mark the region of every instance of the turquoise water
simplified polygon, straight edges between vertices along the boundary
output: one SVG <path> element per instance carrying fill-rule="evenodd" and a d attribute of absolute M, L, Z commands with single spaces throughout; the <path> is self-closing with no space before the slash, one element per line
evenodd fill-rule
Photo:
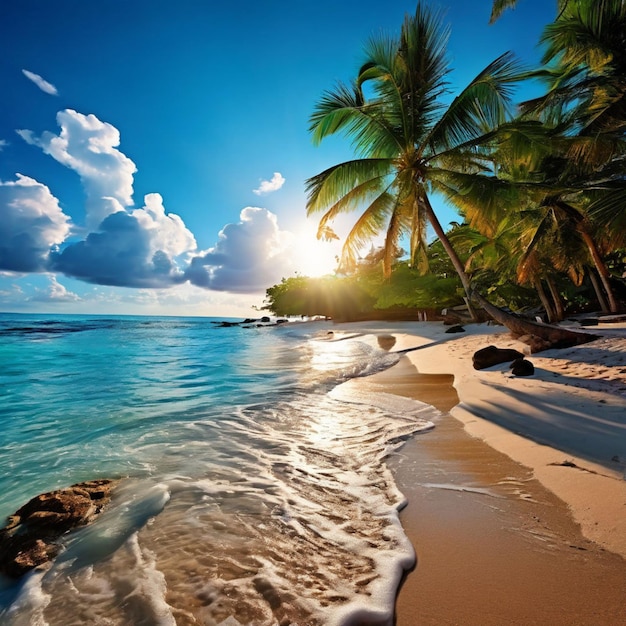
<path fill-rule="evenodd" d="M 0 320 L 0 517 L 5 518 L 36 494 L 94 478 L 122 478 L 110 508 L 92 525 L 65 537 L 65 550 L 49 567 L 33 572 L 19 582 L 0 581 L 0 622 L 10 624 L 121 624 L 328 624 L 391 623 L 393 598 L 402 570 L 412 565 L 414 555 L 396 518 L 401 499 L 383 462 L 385 453 L 410 433 L 427 427 L 425 406 L 405 400 L 384 408 L 341 402 L 327 394 L 342 381 L 392 366 L 399 358 L 378 348 L 371 337 L 329 335 L 326 323 L 294 323 L 264 328 L 219 327 L 209 318 L 181 318 L 1 315 Z"/>

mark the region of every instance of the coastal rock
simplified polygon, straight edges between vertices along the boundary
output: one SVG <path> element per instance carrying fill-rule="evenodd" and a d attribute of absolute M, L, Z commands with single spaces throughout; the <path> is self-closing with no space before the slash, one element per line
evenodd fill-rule
<path fill-rule="evenodd" d="M 600 323 L 599 322 L 598 318 L 583 318 L 578 320 L 579 324 L 582 326 L 596 326 Z"/>
<path fill-rule="evenodd" d="M 513 375 L 518 376 L 530 376 L 534 374 L 534 365 L 529 361 L 523 358 L 520 358 L 513 361 L 509 366 L 511 370 Z"/>
<path fill-rule="evenodd" d="M 396 343 L 396 337 L 392 335 L 379 335 L 377 338 L 378 346 L 383 350 L 387 351 L 394 347 Z"/>
<path fill-rule="evenodd" d="M 479 370 L 485 369 L 501 363 L 510 362 L 524 357 L 525 355 L 514 349 L 502 349 L 492 345 L 475 352 L 472 358 L 474 369 Z"/>
<path fill-rule="evenodd" d="M 450 327 L 444 332 L 449 334 L 454 333 L 460 333 L 465 332 L 465 330 L 463 326 L 459 324 L 456 324 Z"/>
<path fill-rule="evenodd" d="M 0 572 L 10 577 L 17 578 L 34 568 L 52 559 L 58 553 L 59 547 L 56 543 L 61 536 L 70 530 L 91 523 L 109 501 L 111 492 L 117 481 L 106 479 L 99 479 L 76 484 L 67 488 L 41 494 L 32 499 L 9 517 L 6 526 L 0 530 Z"/>

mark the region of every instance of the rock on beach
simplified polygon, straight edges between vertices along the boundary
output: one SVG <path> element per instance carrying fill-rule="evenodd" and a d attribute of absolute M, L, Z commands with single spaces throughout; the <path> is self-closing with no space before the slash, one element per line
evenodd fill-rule
<path fill-rule="evenodd" d="M 10 516 L 4 528 L 0 529 L 0 572 L 12 578 L 18 578 L 34 568 L 54 558 L 59 551 L 58 539 L 70 530 L 91 523 L 111 499 L 111 491 L 118 482 L 110 479 L 99 479 L 78 483 L 67 488 L 41 494 L 32 499 Z"/>

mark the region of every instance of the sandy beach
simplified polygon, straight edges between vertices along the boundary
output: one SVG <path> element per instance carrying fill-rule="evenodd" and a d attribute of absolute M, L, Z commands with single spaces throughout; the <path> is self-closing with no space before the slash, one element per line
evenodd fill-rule
<path fill-rule="evenodd" d="M 442 412 L 433 430 L 409 440 L 390 460 L 399 487 L 409 501 L 401 514 L 402 523 L 417 552 L 417 566 L 406 578 L 397 599 L 397 626 L 432 624 L 489 625 L 495 624 L 606 625 L 626 623 L 626 479 L 626 325 L 602 324 L 592 330 L 602 338 L 572 349 L 547 351 L 527 356 L 536 369 L 532 377 L 514 377 L 505 363 L 480 371 L 474 370 L 471 359 L 473 352 L 488 345 L 528 352 L 526 345 L 512 339 L 507 330 L 496 325 L 467 325 L 465 334 L 449 335 L 442 324 L 351 326 L 349 332 L 372 332 L 392 344 L 391 351 L 406 351 L 406 356 L 391 370 L 346 384 L 409 396 L 436 406 Z"/>

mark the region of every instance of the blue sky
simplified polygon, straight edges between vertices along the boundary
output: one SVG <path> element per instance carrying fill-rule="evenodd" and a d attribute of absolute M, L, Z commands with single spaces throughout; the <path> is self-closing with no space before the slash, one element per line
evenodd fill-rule
<path fill-rule="evenodd" d="M 337 250 L 314 240 L 315 220 L 305 218 L 304 180 L 352 154 L 346 141 L 335 137 L 314 148 L 308 133 L 308 119 L 319 96 L 340 81 L 348 82 L 359 68 L 364 43 L 378 32 L 397 33 L 405 14 L 415 12 L 415 1 L 246 0 L 230 3 L 207 0 L 1 0 L 0 13 L 0 311 L 246 316 L 262 303 L 265 289 L 285 276 L 329 270 Z M 449 47 L 451 89 L 464 84 L 501 53 L 511 49 L 529 64 L 539 60 L 536 42 L 544 24 L 554 17 L 555 1 L 523 0 L 492 27 L 488 23 L 492 0 L 443 0 L 429 4 L 443 9 L 452 30 Z M 436 208 L 444 225 L 456 218 L 454 212 L 439 203 Z"/>

